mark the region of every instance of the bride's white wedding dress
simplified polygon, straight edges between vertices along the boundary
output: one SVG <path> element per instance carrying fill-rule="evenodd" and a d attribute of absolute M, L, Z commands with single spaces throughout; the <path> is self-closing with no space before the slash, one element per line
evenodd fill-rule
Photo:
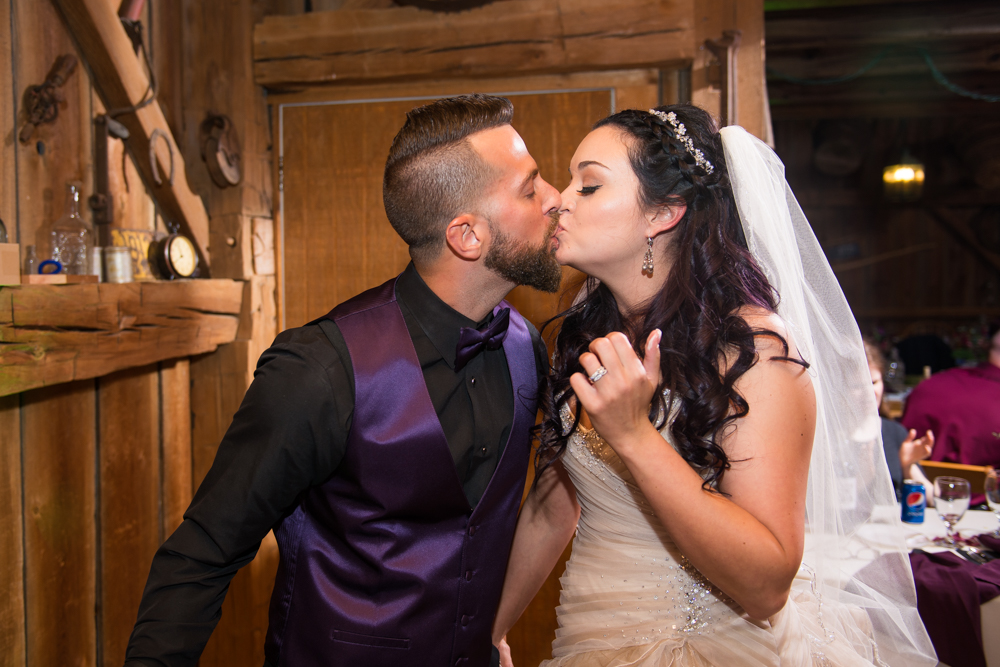
<path fill-rule="evenodd" d="M 542 664 L 547 667 L 685 666 L 753 667 L 762 666 L 847 666 L 880 664 L 869 618 L 863 610 L 836 603 L 821 603 L 813 591 L 812 578 L 804 571 L 796 578 L 789 601 L 781 612 L 764 622 L 751 620 L 736 603 L 703 577 L 677 549 L 624 464 L 595 431 L 580 428 L 571 435 L 562 461 L 576 488 L 582 516 L 563 578 L 553 659 Z M 568 406 L 561 415 L 566 429 L 573 423 Z M 667 427 L 660 432 L 672 444 Z"/>
<path fill-rule="evenodd" d="M 895 667 L 933 667 L 938 661 L 919 616 L 905 542 L 893 529 L 899 518 L 879 438 L 879 427 L 869 373 L 858 326 L 821 247 L 784 177 L 784 166 L 770 148 L 736 125 L 720 130 L 729 177 L 748 247 L 780 298 L 777 312 L 794 338 L 799 352 L 808 363 L 817 401 L 816 427 L 805 504 L 807 529 L 803 564 L 784 609 L 764 622 L 749 619 L 740 607 L 705 579 L 677 549 L 623 463 L 595 431 L 572 432 L 562 460 L 575 486 L 582 511 L 571 558 L 564 573 L 553 659 L 545 667 L 706 667 L 808 666 L 845 667 L 886 663 Z M 879 549 L 853 547 L 866 529 L 880 535 Z M 571 414 L 562 413 L 564 429 L 572 424 Z M 674 445 L 666 428 L 662 432 L 667 443 Z M 740 552 L 728 556 L 739 562 Z"/>

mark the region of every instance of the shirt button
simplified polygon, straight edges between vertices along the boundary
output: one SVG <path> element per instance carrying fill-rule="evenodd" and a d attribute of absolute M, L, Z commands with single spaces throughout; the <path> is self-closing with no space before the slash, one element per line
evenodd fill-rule
<path fill-rule="evenodd" d="M 461 623 L 463 627 L 468 625 L 472 618 L 472 617 L 467 615 L 463 615 L 461 619 Z"/>
<path fill-rule="evenodd" d="M 476 378 L 474 377 L 472 377 L 470 381 L 471 386 L 475 386 L 476 382 Z"/>
<path fill-rule="evenodd" d="M 482 455 L 486 455 L 487 451 L 487 446 L 486 448 L 485 446 L 481 448 L 481 453 Z"/>
<path fill-rule="evenodd" d="M 471 570 L 467 570 L 465 574 L 465 580 L 470 582 L 472 578 L 472 574 Z"/>

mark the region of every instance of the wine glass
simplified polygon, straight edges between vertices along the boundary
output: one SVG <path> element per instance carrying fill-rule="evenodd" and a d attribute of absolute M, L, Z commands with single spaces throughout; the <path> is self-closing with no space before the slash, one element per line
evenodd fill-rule
<path fill-rule="evenodd" d="M 954 527 L 960 520 L 968 509 L 971 495 L 971 489 L 968 481 L 964 479 L 955 477 L 942 476 L 936 478 L 934 482 L 935 492 L 935 506 L 939 516 L 947 526 L 947 546 L 956 547 L 958 534 Z"/>
<path fill-rule="evenodd" d="M 1000 520 L 1000 479 L 998 479 L 998 473 L 994 470 L 990 470 L 985 481 L 985 493 L 987 502 L 992 511 L 997 515 L 998 520 Z M 1000 526 L 991 534 L 995 537 L 1000 537 Z"/>

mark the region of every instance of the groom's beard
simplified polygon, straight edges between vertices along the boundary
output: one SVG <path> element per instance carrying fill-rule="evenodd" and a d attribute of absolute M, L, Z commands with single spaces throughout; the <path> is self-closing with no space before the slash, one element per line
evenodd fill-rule
<path fill-rule="evenodd" d="M 558 216 L 553 216 L 543 243 L 535 248 L 524 242 L 516 242 L 489 219 L 488 221 L 492 242 L 485 258 L 485 266 L 507 280 L 519 285 L 526 285 L 544 292 L 553 293 L 559 291 L 562 275 L 561 266 L 555 261 L 551 238 L 558 222 Z"/>

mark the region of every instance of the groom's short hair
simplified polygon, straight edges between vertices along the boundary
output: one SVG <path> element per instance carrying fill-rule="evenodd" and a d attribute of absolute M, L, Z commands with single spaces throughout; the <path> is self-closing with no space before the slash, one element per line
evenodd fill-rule
<path fill-rule="evenodd" d="M 395 230 L 409 246 L 411 258 L 429 258 L 435 256 L 442 246 L 447 223 L 462 213 L 481 213 L 477 209 L 482 197 L 496 176 L 489 163 L 480 156 L 468 140 L 469 136 L 481 131 L 510 124 L 514 108 L 507 98 L 479 94 L 441 99 L 409 111 L 404 125 L 393 140 L 385 168 L 383 182 L 383 199 L 387 217 Z"/>

